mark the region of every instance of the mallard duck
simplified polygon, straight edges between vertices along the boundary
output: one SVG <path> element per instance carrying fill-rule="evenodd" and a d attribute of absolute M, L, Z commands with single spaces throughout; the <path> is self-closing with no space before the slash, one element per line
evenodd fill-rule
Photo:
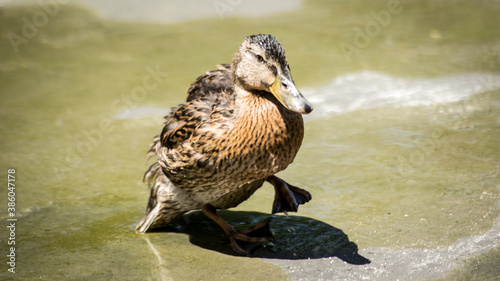
<path fill-rule="evenodd" d="M 144 177 L 152 186 L 145 216 L 135 229 L 141 233 L 166 226 L 179 216 L 191 210 L 201 210 L 225 232 L 234 251 L 245 255 L 249 250 L 239 244 L 253 244 L 273 240 L 269 227 L 269 219 L 245 230 L 236 230 L 218 215 L 217 210 L 235 207 L 248 198 L 268 180 L 275 188 L 275 198 L 272 209 L 273 213 L 291 211 L 297 211 L 299 205 L 310 201 L 311 195 L 307 191 L 287 183 L 274 175 L 286 168 L 294 159 L 301 145 L 304 132 L 302 114 L 309 114 L 314 109 L 295 86 L 283 47 L 274 36 L 260 34 L 246 37 L 234 56 L 231 65 L 219 65 L 218 69 L 201 76 L 188 88 L 186 103 L 172 109 L 166 117 L 161 134 L 155 137 L 148 154 L 157 157 L 158 161 L 149 167 Z"/>

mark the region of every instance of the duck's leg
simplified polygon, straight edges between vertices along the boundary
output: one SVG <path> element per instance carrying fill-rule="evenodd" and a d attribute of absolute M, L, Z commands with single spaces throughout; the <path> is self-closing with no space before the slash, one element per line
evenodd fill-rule
<path fill-rule="evenodd" d="M 270 218 L 251 227 L 246 229 L 240 230 L 236 230 L 219 216 L 215 208 L 209 204 L 205 204 L 201 207 L 204 214 L 216 223 L 225 233 L 229 239 L 232 249 L 237 252 L 241 254 L 248 254 L 250 251 L 252 249 L 260 243 L 269 241 L 274 239 L 270 231 L 269 226 Z M 237 240 L 240 241 L 250 243 L 245 249 L 240 246 L 237 242 Z"/>
<path fill-rule="evenodd" d="M 275 199 L 273 205 L 272 212 L 273 214 L 286 211 L 297 212 L 299 204 L 304 204 L 312 199 L 311 194 L 307 191 L 287 183 L 283 180 L 273 175 L 267 178 L 266 181 L 270 182 L 274 186 L 275 190 Z"/>

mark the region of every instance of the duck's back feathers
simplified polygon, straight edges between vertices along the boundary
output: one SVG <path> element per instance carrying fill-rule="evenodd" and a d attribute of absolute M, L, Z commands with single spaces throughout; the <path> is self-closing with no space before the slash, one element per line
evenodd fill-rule
<path fill-rule="evenodd" d="M 164 117 L 165 121 L 161 134 L 154 137 L 153 141 L 147 154 L 149 158 L 156 158 L 162 146 L 170 149 L 174 148 L 184 141 L 190 138 L 199 126 L 203 124 L 210 119 L 218 119 L 218 117 L 226 117 L 231 114 L 234 107 L 234 90 L 231 75 L 230 65 L 224 64 L 220 64 L 216 70 L 210 71 L 199 77 L 188 87 L 186 103 L 172 108 L 169 114 Z M 162 180 L 167 180 L 158 161 L 155 161 L 146 172 L 144 176 L 144 181 L 151 187 L 155 181 Z"/>

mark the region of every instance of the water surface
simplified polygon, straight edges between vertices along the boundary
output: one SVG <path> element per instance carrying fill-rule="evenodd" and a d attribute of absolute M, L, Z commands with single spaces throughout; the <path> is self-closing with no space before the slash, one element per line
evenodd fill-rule
<path fill-rule="evenodd" d="M 322 278 L 332 279 L 338 267 L 318 267 L 319 262 L 342 261 L 363 263 L 361 258 L 339 254 L 341 248 L 358 249 L 373 265 L 383 258 L 363 249 L 418 250 L 432 251 L 449 247 L 455 242 L 485 234 L 498 224 L 500 153 L 500 116 L 499 5 L 494 1 L 402 1 L 400 11 L 356 53 L 347 57 L 340 44 L 355 44 L 356 29 L 364 29 L 375 13 L 387 9 L 387 3 L 367 1 L 305 1 L 300 10 L 253 18 L 228 17 L 167 24 L 134 23 L 103 19 L 96 12 L 77 6 L 65 5 L 29 38 L 15 47 L 8 36 L 13 33 L 23 37 L 23 17 L 29 20 L 43 8 L 37 5 L 18 6 L 11 4 L 1 8 L 0 24 L 1 164 L 5 183 L 7 169 L 16 168 L 17 272 L 14 276 L 2 266 L 1 278 L 36 279 L 239 280 L 263 280 L 300 279 L 300 268 L 288 261 L 302 262 Z M 288 217 L 275 216 L 270 228 L 280 240 L 249 257 L 231 255 L 224 234 L 198 213 L 189 214 L 169 231 L 143 235 L 136 234 L 133 229 L 144 213 L 149 191 L 140 180 L 147 166 L 144 155 L 152 136 L 160 132 L 162 111 L 183 102 L 186 88 L 199 75 L 221 63 L 228 62 L 245 36 L 256 33 L 274 33 L 285 47 L 295 81 L 317 108 L 306 120 L 306 136 L 301 150 L 294 163 L 279 176 L 312 192 L 313 200 Z M 222 212 L 229 222 L 240 227 L 267 218 L 272 206 L 273 190 L 268 184 L 233 211 Z M 486 257 L 469 257 L 482 264 L 499 259 L 497 242 L 484 249 Z M 153 75 L 156 85 L 144 92 L 138 92 L 146 75 Z M 449 278 L 475 272 L 471 268 L 457 264 L 458 269 Z M 0 206 L 7 206 L 7 198 L 1 196 Z M 492 271 L 481 271 L 480 276 L 490 276 Z M 439 271 L 444 278 L 448 269 Z M 5 223 L 7 215 L 3 210 L 2 218 Z M 1 231 L 2 239 L 9 233 Z"/>

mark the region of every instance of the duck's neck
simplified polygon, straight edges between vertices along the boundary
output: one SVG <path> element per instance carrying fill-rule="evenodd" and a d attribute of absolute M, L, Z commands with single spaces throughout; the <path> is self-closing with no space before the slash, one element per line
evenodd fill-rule
<path fill-rule="evenodd" d="M 302 138 L 303 130 L 303 122 L 301 114 L 293 112 L 284 108 L 282 104 L 270 93 L 264 92 L 250 92 L 240 87 L 236 86 L 235 89 L 235 109 L 234 113 L 239 124 L 240 129 L 244 130 L 249 129 L 253 130 L 254 127 L 263 129 L 263 133 L 280 134 L 278 133 L 289 134 L 289 131 L 292 127 L 300 136 L 298 137 Z"/>
<path fill-rule="evenodd" d="M 248 91 L 240 87 L 236 86 L 234 90 L 235 98 L 235 115 L 239 118 L 244 118 L 253 117 L 257 118 L 274 113 L 281 118 L 280 114 L 278 114 L 280 105 L 275 103 L 275 99 L 269 94 L 264 92 L 258 91 Z"/>

